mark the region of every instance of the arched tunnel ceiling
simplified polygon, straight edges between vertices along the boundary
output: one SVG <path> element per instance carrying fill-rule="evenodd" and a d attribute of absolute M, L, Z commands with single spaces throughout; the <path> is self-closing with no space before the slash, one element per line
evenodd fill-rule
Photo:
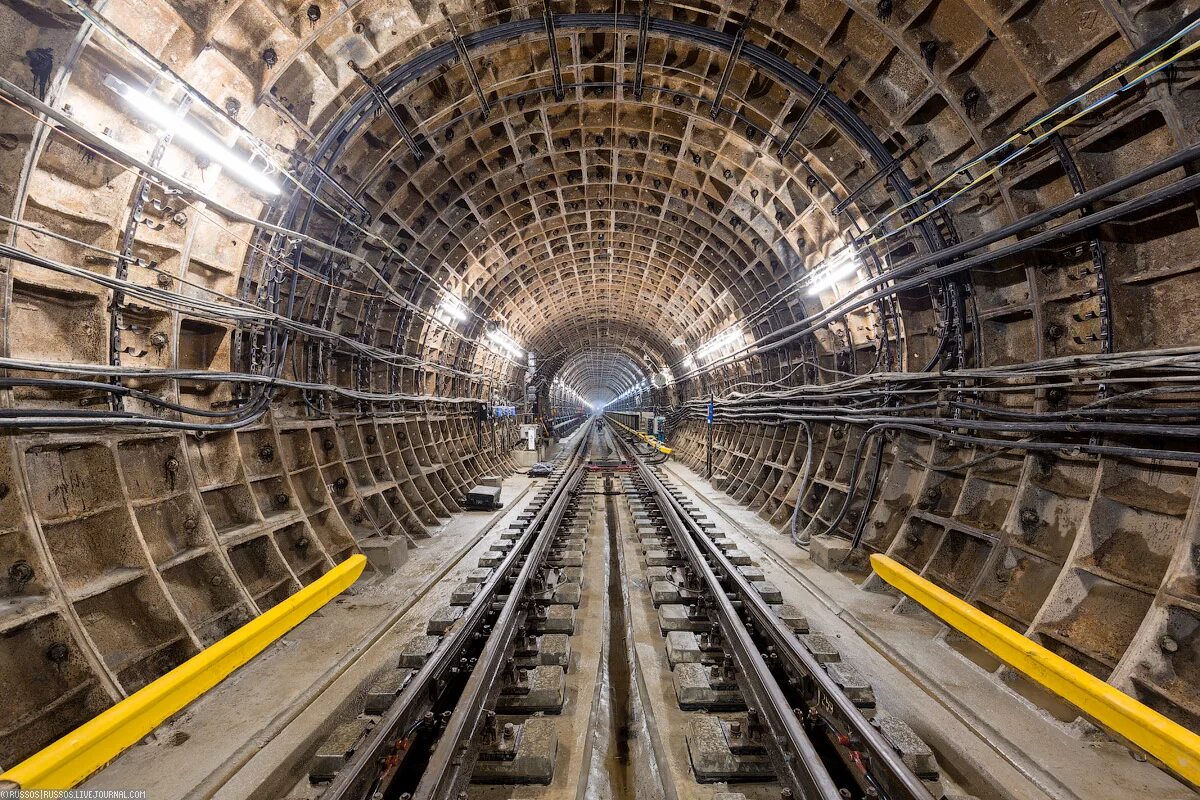
<path fill-rule="evenodd" d="M 262 76 L 264 90 L 320 140 L 338 136 L 332 171 L 375 200 L 370 206 L 385 237 L 412 244 L 411 259 L 455 288 L 481 315 L 500 320 L 534 351 L 546 351 L 546 330 L 578 330 L 580 339 L 562 345 L 579 351 L 592 321 L 653 322 L 665 339 L 684 343 L 674 351 L 648 339 L 627 342 L 632 349 L 654 352 L 653 360 L 674 364 L 733 321 L 749 317 L 797 283 L 821 257 L 909 195 L 906 173 L 938 176 L 976 147 L 984 147 L 1129 50 L 1115 26 L 1099 24 L 1069 71 L 1036 61 L 1050 31 L 1044 23 L 1002 25 L 996 9 L 931 6 L 918 13 L 883 2 L 872 8 L 826 4 L 797 7 L 765 3 L 750 9 L 649 4 L 643 69 L 639 69 L 639 3 L 622 10 L 557 7 L 553 55 L 538 7 L 450 10 L 454 29 L 432 9 L 416 41 L 410 42 L 364 15 L 350 32 L 314 40 Z M 331 41 L 388 94 L 423 159 L 418 161 L 388 116 L 376 112 L 354 73 L 327 58 Z M 793 295 L 754 322 L 758 335 L 805 316 L 804 298 Z M 895 168 L 839 216 L 834 201 L 887 166 Z M 919 237 L 891 243 L 892 254 L 916 253 L 942 234 L 927 227 Z M 809 119 L 808 102 L 827 80 L 831 91 Z M 726 75 L 729 49 L 739 47 L 739 60 Z M 561 101 L 557 97 L 554 54 L 560 63 Z M 895 166 L 889 159 L 899 152 L 911 157 Z M 451 44 L 460 35 L 466 62 Z"/>
<path fill-rule="evenodd" d="M 1121 57 L 1139 41 L 1128 18 L 1094 9 L 1082 15 L 1094 36 L 1057 42 L 1052 10 L 941 3 L 914 8 L 884 0 L 873 5 L 817 4 L 534 3 L 523 6 L 409 6 L 404 3 L 296 6 L 284 19 L 249 1 L 221 15 L 203 6 L 165 6 L 154 27 L 177 32 L 145 41 L 152 55 L 183 65 L 182 72 L 214 104 L 295 155 L 298 171 L 313 158 L 367 207 L 371 228 L 392 251 L 380 263 L 380 274 L 428 309 L 444 294 L 419 276 L 429 275 L 462 298 L 477 318 L 496 320 L 534 353 L 581 352 L 588 332 L 601 322 L 622 323 L 623 346 L 675 367 L 712 336 L 743 319 L 757 339 L 802 317 L 834 296 L 809 298 L 793 289 L 830 252 L 937 178 Z M 999 203 L 966 202 L 952 232 L 934 218 L 890 242 L 880 257 L 898 259 L 985 227 L 985 220 L 1016 211 L 1011 193 L 1001 190 Z M 817 337 L 830 350 L 871 334 L 882 322 L 869 310 Z M 354 332 L 373 315 L 386 326 L 408 321 L 342 294 L 339 329 Z M 436 332 L 415 337 L 431 360 L 470 370 L 474 348 L 448 349 Z M 346 232 L 318 213 L 309 232 L 335 240 Z M 108 15 L 136 41 L 146 31 L 114 9 Z M 854 187 L 863 187 L 846 210 L 835 207 Z M 350 277 L 368 288 L 374 280 L 356 268 Z M 661 337 L 644 336 L 647 319 Z M 1186 13 L 1174 3 L 1166 18 Z M 394 108 L 381 114 L 382 94 Z M 119 61 L 129 56 L 110 41 Z"/>
<path fill-rule="evenodd" d="M 660 372 L 670 362 L 662 357 L 678 354 L 680 348 L 644 319 L 628 323 L 613 312 L 613 316 L 587 317 L 584 312 L 561 321 L 545 331 L 531 344 L 538 352 L 546 354 L 538 369 L 546 375 L 556 375 L 586 398 L 604 402 L 619 394 L 644 378 L 650 372 Z"/>
<path fill-rule="evenodd" d="M 555 97 L 552 57 L 535 15 L 499 14 L 465 21 L 470 52 L 486 82 L 486 119 L 465 62 L 444 51 L 445 64 L 433 71 L 428 58 L 389 67 L 390 54 L 380 55 L 368 70 L 406 117 L 403 123 L 424 157 L 417 161 L 387 115 L 363 119 L 354 106 L 340 118 L 363 123 L 348 141 L 339 135 L 336 175 L 369 176 L 357 186 L 379 201 L 380 229 L 420 250 L 412 258 L 451 284 L 483 315 L 502 320 L 535 351 L 582 350 L 597 322 L 620 323 L 622 345 L 647 353 L 660 365 L 674 364 L 732 321 L 746 317 L 803 276 L 805 259 L 818 261 L 847 222 L 831 215 L 829 199 L 842 173 L 869 173 L 873 156 L 882 165 L 888 153 L 863 120 L 835 100 L 830 118 L 807 126 L 782 158 L 781 146 L 832 62 L 815 57 L 806 72 L 754 40 L 767 24 L 748 24 L 745 63 L 732 70 L 719 113 L 712 110 L 720 73 L 746 17 L 733 12 L 710 27 L 685 18 L 670 25 L 653 15 L 647 27 L 645 65 L 638 79 L 638 16 L 559 15 L 555 43 L 563 68 L 561 101 Z M 313 77 L 297 60 L 270 89 L 281 103 L 312 121 L 329 118 L 311 103 Z M 771 328 L 803 315 L 798 300 L 776 307 L 759 325 Z M 657 337 L 628 334 L 648 320 L 663 334 Z"/>
<path fill-rule="evenodd" d="M 1063 23 L 1060 3 L 789 3 L 546 2 L 522 4 L 367 2 L 327 7 L 318 2 L 277 9 L 249 0 L 219 11 L 202 4 L 165 3 L 140 19 L 118 4 L 101 13 L 69 0 L 46 10 L 47 31 L 69 32 L 81 13 L 100 28 L 95 41 L 71 54 L 74 80 L 56 83 L 82 118 L 107 119 L 103 135 L 144 150 L 252 218 L 263 215 L 310 236 L 297 258 L 299 296 L 286 301 L 287 314 L 340 336 L 332 350 L 292 353 L 291 371 L 301 378 L 322 358 L 359 358 L 364 340 L 375 356 L 399 349 L 425 391 L 448 394 L 453 377 L 484 382 L 457 392 L 479 397 L 520 376 L 519 358 L 497 358 L 484 333 L 497 326 L 542 359 L 541 386 L 565 363 L 623 365 L 584 367 L 589 392 L 623 393 L 639 370 L 687 375 L 705 343 L 735 327 L 752 343 L 801 325 L 812 335 L 798 346 L 840 358 L 831 375 L 875 365 L 911 369 L 946 351 L 948 296 L 922 285 L 810 325 L 813 312 L 831 304 L 858 278 L 993 228 L 1057 198 L 1036 171 L 982 187 L 936 213 L 901 212 L 915 192 L 928 200 L 974 178 L 958 167 L 1074 91 L 1103 77 L 1106 69 L 1189 13 L 1188 3 L 1112 9 L 1086 1 L 1070 11 L 1090 33 L 1081 39 Z M 267 206 L 169 141 L 155 153 L 151 126 L 107 85 L 111 77 L 136 89 L 144 84 L 169 103 L 191 100 L 189 114 L 225 136 L 232 130 L 289 172 L 283 196 Z M 242 228 L 212 253 L 227 277 L 210 283 L 228 295 L 241 260 L 241 291 L 263 291 L 265 253 Z M 804 292 L 830 256 L 856 237 L 872 243 L 864 263 L 818 293 Z M 1082 352 L 1112 348 L 1113 330 L 1138 347 L 1173 331 L 1145 329 L 1144 319 L 1082 337 Z M 116 220 L 131 173 L 120 176 L 89 159 L 86 175 Z M 714 380 L 727 383 L 741 372 L 795 371 L 791 349 L 773 348 Z M 1015 337 L 976 337 L 960 364 L 1008 357 Z M 466 310 L 463 321 L 432 320 L 451 293 Z M 1177 139 L 1189 122 L 1166 110 L 1157 124 Z M 41 183 L 37 173 L 19 181 L 36 205 Z M 154 81 L 158 60 L 183 77 Z"/>
<path fill-rule="evenodd" d="M 654 0 L 341 0 L 9 0 L 0 4 L 0 189 L 4 306 L 0 457 L 3 677 L 19 689 L 0 732 L 0 763 L 27 755 L 311 582 L 371 539 L 418 541 L 452 514 L 476 480 L 508 470 L 518 426 L 491 414 L 526 409 L 553 435 L 577 423 L 584 399 L 600 405 L 624 398 L 669 420 L 678 459 L 697 467 L 716 454 L 715 482 L 796 537 L 835 535 L 921 568 L 1000 620 L 1194 728 L 1200 723 L 1196 668 L 1200 511 L 1193 363 L 1200 340 L 1196 149 L 1200 133 L 1195 27 L 1169 48 L 1146 48 L 1197 15 L 1197 0 Z M 233 166 L 212 161 L 196 143 L 209 136 L 228 146 Z M 248 186 L 266 160 L 279 195 Z M 860 259 L 823 281 L 851 239 Z"/>

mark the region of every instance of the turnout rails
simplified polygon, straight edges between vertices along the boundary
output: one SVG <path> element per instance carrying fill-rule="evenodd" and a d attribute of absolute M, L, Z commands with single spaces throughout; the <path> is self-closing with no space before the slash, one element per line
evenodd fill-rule
<path fill-rule="evenodd" d="M 470 746 L 489 702 L 494 703 L 500 672 L 511 652 L 515 632 L 529 609 L 524 595 L 541 569 L 551 543 L 566 512 L 573 492 L 584 474 L 584 447 L 591 435 L 593 423 L 589 423 L 567 454 L 559 458 L 538 499 L 539 507 L 517 538 L 509 540 L 495 567 L 480 567 L 491 571 L 446 636 L 432 645 L 423 663 L 405 679 L 404 688 L 336 774 L 321 796 L 323 800 L 359 800 L 363 798 L 454 798 L 466 783 L 476 753 Z"/>
<path fill-rule="evenodd" d="M 730 546 L 700 525 L 684 505 L 680 492 L 669 486 L 627 441 L 620 446 L 637 468 L 639 478 L 659 510 L 676 549 L 684 561 L 690 597 L 718 626 L 720 639 L 735 664 L 737 681 L 748 703 L 770 732 L 761 739 L 772 753 L 777 778 L 796 797 L 831 800 L 859 797 L 934 800 L 930 785 L 937 783 L 936 763 L 916 735 L 899 720 L 887 719 L 888 735 L 875 726 L 862 712 L 875 706 L 873 693 L 852 667 L 838 667 L 832 676 L 820 660 L 820 643 L 810 640 L 806 647 L 807 625 L 776 611 L 752 580 L 731 558 Z M 925 771 L 919 776 L 903 756 Z"/>
<path fill-rule="evenodd" d="M 472 579 L 455 591 L 459 606 L 442 623 L 431 619 L 429 635 L 411 643 L 370 723 L 333 736 L 331 768 L 312 772 L 321 800 L 425 800 L 470 798 L 472 777 L 488 783 L 550 782 L 558 747 L 540 713 L 519 724 L 498 724 L 496 711 L 511 707 L 514 690 L 523 697 L 551 697 L 545 713 L 556 714 L 553 697 L 566 695 L 561 683 L 569 660 L 563 644 L 558 655 L 537 654 L 548 627 L 547 608 L 567 608 L 572 633 L 575 619 L 562 594 L 579 596 L 584 531 L 574 519 L 581 497 L 620 483 L 652 525 L 659 587 L 666 586 L 672 604 L 658 606 L 661 632 L 666 636 L 671 613 L 691 631 L 703 631 L 703 662 L 676 669 L 677 693 L 683 672 L 699 681 L 701 695 L 715 684 L 747 713 L 741 723 L 708 716 L 698 722 L 730 753 L 766 751 L 766 762 L 758 772 L 713 776 L 690 755 L 696 780 L 771 780 L 783 798 L 930 800 L 944 796 L 934 755 L 904 722 L 875 713 L 874 692 L 852 666 L 842 663 L 823 637 L 808 631 L 803 612 L 786 606 L 734 543 L 720 536 L 656 469 L 657 454 L 644 453 L 601 421 L 592 420 L 559 458 L 533 505 L 482 560 Z M 619 460 L 596 458 L 601 440 L 614 442 Z M 540 755 L 521 762 L 520 753 L 539 747 Z"/>

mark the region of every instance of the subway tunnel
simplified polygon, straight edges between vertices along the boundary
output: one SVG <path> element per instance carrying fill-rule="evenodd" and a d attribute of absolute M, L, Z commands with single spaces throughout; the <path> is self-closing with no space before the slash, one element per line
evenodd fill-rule
<path fill-rule="evenodd" d="M 0 242 L 4 332 L 0 364 L 0 770 L 0 790 L 73 787 L 22 781 L 20 769 L 93 720 L 118 719 L 129 745 L 87 761 L 74 743 L 79 787 L 152 797 L 427 798 L 1195 798 L 1200 767 L 1200 411 L 1191 364 L 1199 368 L 1200 7 L 1192 0 L 314 0 L 3 0 L 0 4 Z M 203 662 L 214 646 L 292 613 L 239 670 L 138 727 L 127 699 Z M 320 610 L 294 611 L 353 564 L 362 574 Z"/>

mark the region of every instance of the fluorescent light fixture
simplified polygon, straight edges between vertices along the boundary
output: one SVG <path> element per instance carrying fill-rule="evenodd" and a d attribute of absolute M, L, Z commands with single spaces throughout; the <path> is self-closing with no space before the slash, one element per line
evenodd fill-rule
<path fill-rule="evenodd" d="M 839 281 L 856 274 L 862 265 L 856 246 L 850 244 L 825 260 L 815 273 L 808 291 L 809 296 L 816 295 L 833 286 Z"/>
<path fill-rule="evenodd" d="M 487 338 L 499 349 L 513 358 L 519 358 L 523 356 L 524 352 L 509 335 L 499 328 L 492 328 L 486 331 Z"/>
<path fill-rule="evenodd" d="M 689 372 L 695 369 L 697 365 L 696 359 L 690 354 L 683 359 L 681 363 L 684 369 Z"/>
<path fill-rule="evenodd" d="M 594 411 L 596 408 L 591 402 L 586 399 L 572 386 L 566 383 L 559 378 L 555 378 L 553 385 L 563 395 L 583 405 Z"/>
<path fill-rule="evenodd" d="M 444 322 L 448 322 L 453 319 L 463 323 L 469 319 L 469 312 L 465 304 L 458 298 L 452 294 L 447 294 L 442 299 L 438 307 L 438 313 Z"/>
<path fill-rule="evenodd" d="M 105 85 L 128 102 L 138 115 L 172 136 L 173 140 L 188 147 L 207 160 L 222 167 L 237 180 L 251 187 L 271 195 L 277 195 L 281 191 L 280 186 L 260 169 L 236 153 L 203 128 L 180 115 L 178 109 L 168 106 L 146 91 L 134 89 L 110 74 L 104 78 Z"/>
<path fill-rule="evenodd" d="M 604 407 L 610 406 L 636 394 L 640 397 L 645 390 L 649 388 L 650 382 L 644 378 L 640 381 L 632 385 L 616 397 L 604 404 Z"/>
<path fill-rule="evenodd" d="M 730 349 L 738 343 L 744 341 L 745 337 L 740 324 L 738 324 L 715 336 L 696 350 L 694 357 L 697 360 L 703 359 L 711 355 L 717 354 Z"/>

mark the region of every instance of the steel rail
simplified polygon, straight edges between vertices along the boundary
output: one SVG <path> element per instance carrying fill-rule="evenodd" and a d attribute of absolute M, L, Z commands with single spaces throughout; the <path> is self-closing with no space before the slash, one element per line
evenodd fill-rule
<path fill-rule="evenodd" d="M 512 583 L 512 587 L 485 646 L 472 671 L 468 683 L 427 766 L 420 785 L 435 780 L 440 785 L 459 753 L 460 742 L 472 735 L 482 710 L 479 688 L 492 685 L 516 626 L 515 612 L 530 576 L 538 569 L 575 486 L 584 474 L 581 453 L 589 434 L 586 430 L 572 448 L 566 469 L 542 507 L 464 613 L 461 625 L 443 640 L 432 656 L 411 678 L 399 696 L 322 795 L 322 800 L 363 800 L 384 791 L 394 775 L 395 764 L 390 761 L 402 741 L 436 701 L 445 685 L 444 674 L 457 663 L 461 652 L 480 631 L 511 571 L 528 555 Z"/>
<path fill-rule="evenodd" d="M 839 789 L 752 638 L 714 572 L 687 529 L 687 517 L 671 502 L 669 492 L 631 447 L 616 436 L 617 444 L 637 465 L 640 476 L 657 501 L 667 528 L 695 571 L 708 587 L 723 635 L 736 664 L 743 692 L 749 695 L 748 707 L 757 709 L 775 735 L 764 738 L 772 753 L 779 779 L 797 796 L 813 800 L 841 800 Z"/>
<path fill-rule="evenodd" d="M 914 800 L 933 800 L 933 796 L 920 778 L 905 765 L 899 755 L 828 675 L 812 655 L 800 644 L 793 631 L 774 614 L 768 604 L 710 538 L 703 533 L 682 506 L 667 490 L 664 482 L 635 456 L 641 475 L 658 499 L 668 526 L 710 588 L 728 641 L 736 645 L 749 636 L 744 623 L 734 612 L 731 625 L 724 624 L 733 607 L 710 562 L 714 562 L 732 587 L 755 628 L 769 639 L 779 657 L 794 674 L 808 678 L 816 688 L 820 701 L 811 705 L 832 725 L 839 723 L 866 749 L 869 760 L 864 760 L 863 766 L 887 797 Z M 797 723 L 782 692 L 778 696 L 787 719 Z M 808 736 L 801 730 L 801 734 L 813 756 L 818 758 Z M 803 761 L 808 757 L 798 746 L 794 753 Z M 768 714 L 773 710 L 760 703 L 760 713 Z M 767 673 L 770 682 L 778 690 L 774 676 Z M 806 797 L 821 797 L 825 795 L 802 794 Z M 759 655 L 763 670 L 768 669 Z M 833 798 L 839 797 L 835 788 Z"/>
<path fill-rule="evenodd" d="M 613 437 L 620 449 L 637 464 L 638 475 L 655 498 L 667 528 L 696 573 L 707 585 L 721 630 L 737 665 L 740 685 L 753 702 L 745 704 L 758 711 L 776 735 L 766 737 L 780 781 L 799 796 L 813 800 L 840 800 L 838 785 L 834 781 L 775 678 L 716 575 L 688 530 L 688 517 L 673 503 L 664 485 L 630 445 L 618 437 Z"/>
<path fill-rule="evenodd" d="M 584 475 L 583 463 L 576 458 L 568 474 L 559 483 L 559 492 L 553 505 L 547 504 L 548 513 L 524 567 L 515 580 L 488 640 L 450 718 L 418 786 L 412 795 L 412 800 L 439 800 L 456 796 L 457 792 L 470 777 L 478 752 L 468 745 L 474 737 L 505 660 L 510 652 L 518 623 L 525 615 L 525 592 L 531 576 L 540 569 L 567 511 L 569 502 Z M 590 426 L 580 438 L 580 444 L 591 436 Z"/>

